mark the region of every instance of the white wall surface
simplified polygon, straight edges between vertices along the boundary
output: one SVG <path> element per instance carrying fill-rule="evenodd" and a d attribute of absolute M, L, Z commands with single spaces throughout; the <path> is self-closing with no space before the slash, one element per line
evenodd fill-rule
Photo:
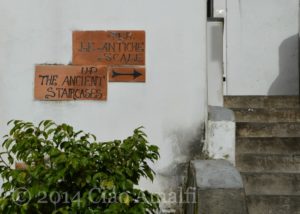
<path fill-rule="evenodd" d="M 208 120 L 207 124 L 208 130 L 206 143 L 206 147 L 205 148 L 208 153 L 209 157 L 213 158 L 214 159 L 225 159 L 227 160 L 234 165 L 235 165 L 235 131 L 235 122 L 233 121 L 214 121 Z"/>
<path fill-rule="evenodd" d="M 188 1 L 174 0 L 113 0 L 109 1 L 99 0 L 82 1 L 78 0 L 29 0 L 25 1 L 11 0 L 0 0 L 0 7 L 0 135 L 2 136 L 7 132 L 6 122 L 11 119 L 20 119 L 37 122 L 43 119 L 53 119 L 58 123 L 67 122 L 79 129 L 83 129 L 96 134 L 101 141 L 124 138 L 131 134 L 132 130 L 137 127 L 143 125 L 151 143 L 159 145 L 161 154 L 161 159 L 154 167 L 158 174 L 155 184 L 143 183 L 143 187 L 147 188 L 153 191 L 165 191 L 175 185 L 171 180 L 172 170 L 177 164 L 189 160 L 192 152 L 196 153 L 194 146 L 200 143 L 202 129 L 206 113 L 206 60 L 205 55 L 206 1 L 192 0 Z M 146 84 L 120 83 L 110 83 L 108 87 L 108 102 L 87 101 L 55 102 L 35 101 L 33 97 L 34 65 L 41 63 L 59 63 L 66 64 L 70 63 L 72 50 L 71 43 L 72 30 L 146 30 L 146 58 L 147 80 Z"/>
<path fill-rule="evenodd" d="M 236 129 L 235 116 L 233 111 L 229 109 L 223 107 L 217 106 L 208 106 L 208 116 L 206 132 L 206 139 L 204 147 L 205 151 L 210 158 L 215 159 L 226 159 L 235 166 L 235 158 L 236 136 Z"/>
<path fill-rule="evenodd" d="M 229 95 L 293 95 L 298 94 L 298 86 L 299 82 L 298 77 L 298 20 L 299 0 L 227 0 L 227 37 L 228 41 L 227 46 L 227 87 L 227 91 Z"/>
<path fill-rule="evenodd" d="M 223 22 L 217 21 L 208 21 L 207 24 L 207 63 L 208 95 L 208 105 L 215 106 L 223 106 L 223 31 L 224 29 Z"/>

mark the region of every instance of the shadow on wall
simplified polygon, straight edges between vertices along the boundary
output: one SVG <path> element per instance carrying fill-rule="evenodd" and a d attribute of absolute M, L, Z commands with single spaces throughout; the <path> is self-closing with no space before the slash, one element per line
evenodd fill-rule
<path fill-rule="evenodd" d="M 281 44 L 279 48 L 279 75 L 272 84 L 268 92 L 268 95 L 299 95 L 299 69 L 298 65 L 299 60 L 298 56 L 299 50 L 298 52 L 299 45 L 298 34 L 295 35 L 284 40 Z"/>

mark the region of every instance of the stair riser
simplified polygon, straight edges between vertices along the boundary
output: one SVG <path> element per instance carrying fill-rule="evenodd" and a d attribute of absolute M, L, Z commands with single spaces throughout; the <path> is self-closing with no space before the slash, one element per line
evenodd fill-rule
<path fill-rule="evenodd" d="M 300 156 L 296 156 L 290 155 L 291 156 L 277 155 L 268 155 L 245 154 L 241 155 L 237 155 L 236 157 L 237 167 L 240 171 L 245 172 L 269 172 L 290 173 L 296 173 L 300 172 Z"/>
<path fill-rule="evenodd" d="M 262 110 L 250 109 L 249 110 L 245 109 L 243 110 L 235 110 L 234 109 L 236 122 L 300 122 L 300 111 L 293 110 L 273 111 Z"/>
<path fill-rule="evenodd" d="M 247 173 L 242 175 L 245 187 L 245 190 L 247 195 L 251 194 L 274 195 L 298 195 L 300 198 L 300 174 L 276 174 L 278 173 L 270 174 L 257 174 L 253 173 L 247 174 Z"/>
<path fill-rule="evenodd" d="M 276 196 L 250 196 L 252 197 L 247 197 L 247 201 L 249 214 L 299 214 L 300 212 L 300 197 L 295 197 L 281 196 L 282 197 Z"/>
<path fill-rule="evenodd" d="M 298 96 L 233 96 L 224 98 L 225 107 L 230 108 L 235 111 L 236 129 L 236 159 L 237 167 L 241 172 L 243 178 L 247 200 L 249 214 L 300 214 L 300 108 Z"/>
<path fill-rule="evenodd" d="M 245 154 L 249 153 L 254 154 L 284 154 L 282 155 L 299 154 L 300 156 L 300 138 L 238 138 L 236 144 L 236 154 Z"/>
<path fill-rule="evenodd" d="M 271 124 L 265 123 L 237 123 L 237 137 L 300 137 L 300 123 L 269 123 Z"/>
<path fill-rule="evenodd" d="M 299 100 L 298 96 L 267 96 L 269 97 L 261 96 L 227 96 L 225 97 L 224 98 L 224 106 L 228 108 L 262 108 L 271 109 L 278 108 L 276 109 L 285 108 L 299 108 Z"/>

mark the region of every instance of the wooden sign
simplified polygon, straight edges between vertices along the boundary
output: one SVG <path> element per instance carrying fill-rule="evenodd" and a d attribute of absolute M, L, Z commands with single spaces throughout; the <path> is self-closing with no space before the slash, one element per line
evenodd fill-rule
<path fill-rule="evenodd" d="M 107 100 L 107 68 L 103 66 L 73 66 L 41 65 L 37 65 L 35 73 L 35 86 L 34 93 L 35 99 L 40 100 Z"/>
<path fill-rule="evenodd" d="M 73 64 L 78 65 L 86 65 L 84 64 L 93 65 L 95 64 L 100 65 L 145 65 L 145 31 L 74 31 L 73 34 Z"/>
<path fill-rule="evenodd" d="M 145 67 L 111 67 L 109 70 L 109 81 L 112 82 L 145 82 Z"/>

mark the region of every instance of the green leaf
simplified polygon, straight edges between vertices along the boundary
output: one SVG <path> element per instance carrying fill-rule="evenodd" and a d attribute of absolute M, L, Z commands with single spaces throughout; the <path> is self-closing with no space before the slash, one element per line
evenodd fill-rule
<path fill-rule="evenodd" d="M 12 138 L 8 138 L 4 141 L 3 146 L 7 149 L 10 147 L 11 143 L 15 142 L 14 141 L 14 139 Z"/>
<path fill-rule="evenodd" d="M 10 164 L 13 164 L 14 162 L 14 160 L 12 156 L 8 156 L 8 160 Z"/>
<path fill-rule="evenodd" d="M 26 173 L 25 172 L 21 172 L 21 174 L 20 172 L 17 178 L 17 181 L 20 183 L 24 184 L 26 180 Z"/>

